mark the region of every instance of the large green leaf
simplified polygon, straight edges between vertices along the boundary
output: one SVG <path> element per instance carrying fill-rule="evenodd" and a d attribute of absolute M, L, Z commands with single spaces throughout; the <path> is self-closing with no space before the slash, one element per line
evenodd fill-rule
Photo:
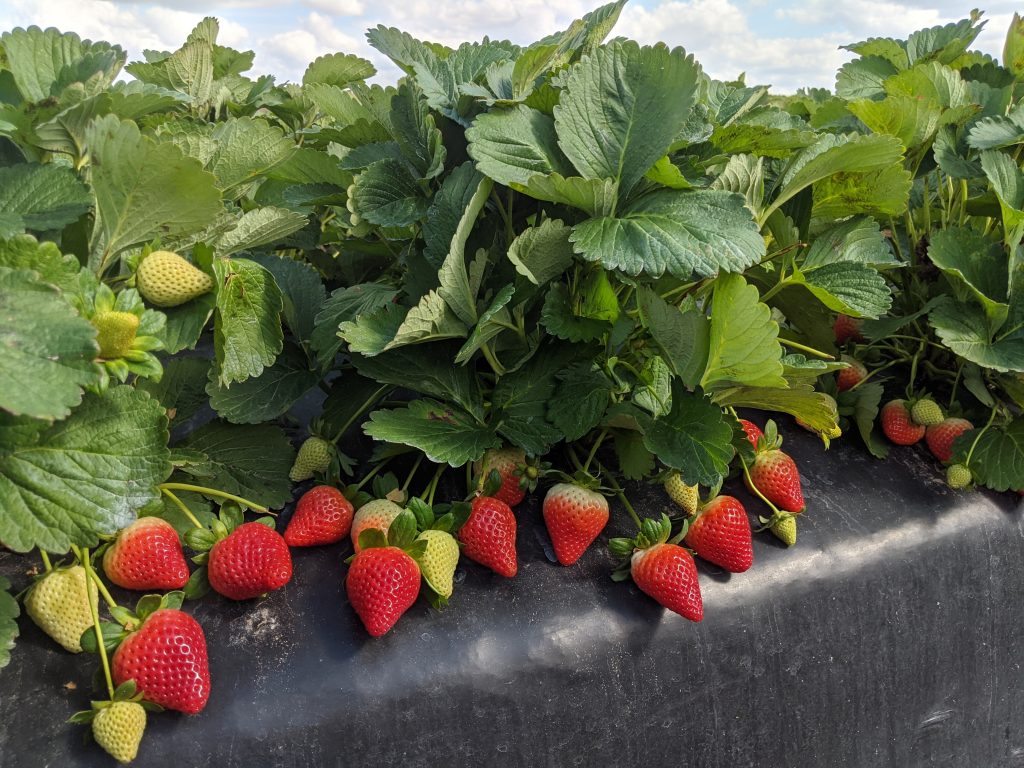
<path fill-rule="evenodd" d="M 479 460 L 487 449 L 499 446 L 500 442 L 493 427 L 484 425 L 465 412 L 430 399 L 418 399 L 401 408 L 373 411 L 363 430 L 376 440 L 412 446 L 422 451 L 430 461 L 457 466 Z"/>
<path fill-rule="evenodd" d="M 292 484 L 288 477 L 295 455 L 294 449 L 283 431 L 273 425 L 234 425 L 215 420 L 191 433 L 178 447 L 204 454 L 208 461 L 196 467 L 184 467 L 185 471 L 195 471 L 202 479 L 201 485 L 234 494 L 271 508 L 281 508 L 291 499 Z"/>
<path fill-rule="evenodd" d="M 667 415 L 651 421 L 644 430 L 644 445 L 664 464 L 679 471 L 685 483 L 713 486 L 726 474 L 734 453 L 732 445 L 732 428 L 724 420 L 722 410 L 701 394 L 688 392 L 677 382 L 673 387 L 672 408 Z"/>
<path fill-rule="evenodd" d="M 512 183 L 526 185 L 535 174 L 547 175 L 555 172 L 567 176 L 575 175 L 572 166 L 559 147 L 552 118 L 523 104 L 507 110 L 495 110 L 479 115 L 465 134 L 469 142 L 468 151 L 478 170 L 498 183 L 508 186 Z"/>
<path fill-rule="evenodd" d="M 710 141 L 722 152 L 731 155 L 746 153 L 769 157 L 786 157 L 792 150 L 806 147 L 815 141 L 815 133 L 804 120 L 775 107 L 758 107 L 730 124 L 716 129 Z"/>
<path fill-rule="evenodd" d="M 15 641 L 19 634 L 19 628 L 16 620 L 20 613 L 18 602 L 10 592 L 10 581 L 5 577 L 0 577 L 0 669 L 4 668 L 10 662 L 10 652 L 14 647 Z"/>
<path fill-rule="evenodd" d="M 446 177 L 440 188 L 434 195 L 422 226 L 422 233 L 425 243 L 424 256 L 433 268 L 439 269 L 451 250 L 452 242 L 470 204 L 478 192 L 483 176 L 475 170 L 472 163 L 467 161 L 459 166 Z M 465 237 L 462 240 L 464 246 Z"/>
<path fill-rule="evenodd" d="M 737 387 L 725 389 L 715 393 L 713 398 L 716 404 L 723 407 L 760 409 L 771 412 L 785 412 L 799 418 L 816 431 L 826 434 L 832 433 L 837 427 L 838 416 L 835 400 L 825 393 L 817 392 L 809 385 L 798 385 L 787 389 L 756 387 Z"/>
<path fill-rule="evenodd" d="M 940 124 L 942 109 L 939 104 L 931 100 L 904 94 L 889 96 L 882 100 L 864 99 L 852 102 L 848 106 L 849 110 L 875 133 L 892 135 L 899 139 L 907 149 L 915 148 L 931 139 L 935 134 Z"/>
<path fill-rule="evenodd" d="M 215 366 L 210 367 L 206 391 L 210 398 L 210 404 L 221 417 L 233 423 L 242 424 L 253 424 L 274 419 L 282 415 L 319 380 L 318 372 L 310 369 L 308 360 L 303 352 L 296 347 L 288 345 L 272 366 L 264 369 L 260 375 L 235 383 L 229 388 L 219 383 L 219 376 Z"/>
<path fill-rule="evenodd" d="M 719 190 L 681 191 L 665 189 L 643 196 L 622 209 L 618 215 L 589 219 L 575 226 L 571 239 L 576 252 L 588 260 L 598 262 L 608 269 L 618 269 L 630 275 L 645 274 L 655 278 L 667 271 L 682 279 L 689 279 L 694 273 L 705 278 L 723 272 L 740 271 L 759 261 L 766 254 L 764 241 L 742 197 L 733 193 Z"/>
<path fill-rule="evenodd" d="M 150 378 L 142 378 L 137 381 L 136 388 L 149 393 L 166 409 L 169 420 L 176 423 L 181 423 L 189 419 L 208 403 L 209 398 L 205 390 L 212 361 L 201 357 L 177 357 L 163 361 L 163 374 L 157 382 Z"/>
<path fill-rule="evenodd" d="M 95 328 L 72 308 L 53 287 L 38 281 L 33 272 L 0 267 L 0 408 L 14 414 L 46 419 L 63 418 L 82 400 L 82 388 L 98 382 L 100 370 L 93 361 L 98 353 Z"/>
<path fill-rule="evenodd" d="M 969 430 L 955 440 L 953 448 L 954 460 L 966 463 L 966 457 L 973 445 L 969 467 L 979 482 L 988 487 L 998 491 L 1017 490 L 1024 488 L 1024 419 L 1017 418 L 1007 425 L 991 428 L 987 430 Z"/>
<path fill-rule="evenodd" d="M 295 142 L 284 136 L 282 130 L 261 119 L 244 117 L 218 123 L 211 134 L 215 150 L 205 166 L 216 176 L 220 188 L 228 195 L 235 198 L 240 197 L 244 192 L 241 186 L 265 174 L 273 167 L 286 161 L 295 150 Z"/>
<path fill-rule="evenodd" d="M 162 407 L 149 395 L 121 385 L 99 395 L 89 394 L 69 418 L 50 426 L 21 417 L 0 416 L 0 542 L 20 553 L 38 547 L 57 553 L 66 552 L 71 545 L 94 546 L 100 534 L 112 534 L 132 521 L 138 509 L 157 497 L 155 486 L 170 474 L 167 423 Z"/>
<path fill-rule="evenodd" d="M 747 283 L 741 275 L 722 275 L 715 283 L 710 329 L 708 363 L 701 380 L 702 387 L 709 390 L 739 385 L 755 387 L 786 387 L 781 360 L 782 350 L 778 338 L 778 324 L 771 318 L 771 310 L 759 300 L 757 288 Z"/>
<path fill-rule="evenodd" d="M 890 289 L 884 278 L 874 268 L 860 263 L 841 261 L 804 271 L 795 270 L 791 279 L 803 285 L 820 301 L 831 310 L 856 317 L 876 318 L 886 313 L 893 303 Z"/>
<path fill-rule="evenodd" d="M 1024 339 L 1019 330 L 1007 337 L 993 339 L 989 330 L 989 321 L 983 308 L 975 305 L 956 302 L 948 297 L 935 306 L 929 316 L 929 321 L 944 344 L 956 354 L 982 367 L 1004 372 L 1011 371 L 1024 372 Z"/>
<path fill-rule="evenodd" d="M 339 334 L 339 327 L 341 323 L 352 320 L 367 312 L 373 312 L 392 302 L 398 292 L 393 287 L 378 283 L 365 283 L 335 290 L 326 300 L 315 318 L 315 327 L 311 336 L 311 343 L 317 354 L 318 361 L 322 367 L 331 364 L 342 345 L 342 338 Z"/>
<path fill-rule="evenodd" d="M 273 363 L 283 346 L 283 334 L 280 315 L 283 309 L 283 296 L 273 276 L 263 267 L 252 261 L 241 259 L 217 259 L 213 265 L 217 286 L 215 328 L 215 350 L 222 384 L 226 386 L 256 376 Z"/>
<path fill-rule="evenodd" d="M 701 69 L 680 47 L 670 51 L 666 46 L 642 47 L 631 41 L 615 41 L 596 50 L 572 68 L 564 79 L 565 89 L 554 111 L 559 146 L 584 178 L 611 179 L 617 183 L 620 196 L 624 199 L 649 169 L 664 155 L 684 124 L 696 99 Z"/>
<path fill-rule="evenodd" d="M 664 301 L 654 290 L 642 286 L 637 292 L 637 301 L 643 320 L 653 339 L 660 349 L 664 360 L 674 375 L 679 376 L 688 387 L 695 387 L 706 368 L 709 354 L 710 328 L 708 318 L 690 301 L 681 309 Z"/>
<path fill-rule="evenodd" d="M 92 80 L 93 87 L 101 88 L 111 84 L 126 60 L 126 54 L 120 46 L 113 46 L 108 43 L 83 40 L 73 33 L 62 33 L 54 28 L 42 30 L 34 25 L 26 29 L 17 28 L 0 36 L 7 68 L 23 97 L 29 102 L 39 102 L 58 94 L 69 85 Z"/>
<path fill-rule="evenodd" d="M 982 304 L 989 319 L 989 330 L 994 333 L 1003 325 L 1009 312 L 1008 299 L 1009 276 L 1007 259 L 999 243 L 988 239 L 977 230 L 964 227 L 950 227 L 933 233 L 928 249 L 928 257 L 954 284 L 965 287 L 972 296 Z"/>
<path fill-rule="evenodd" d="M 344 87 L 354 82 L 366 80 L 376 74 L 376 69 L 370 62 L 352 54 L 333 53 L 321 56 L 312 61 L 305 70 L 302 81 L 304 86 L 314 83 L 324 83 L 339 87 Z"/>
<path fill-rule="evenodd" d="M 1006 116 L 999 115 L 987 117 L 977 121 L 971 128 L 968 135 L 968 144 L 978 150 L 999 149 L 1024 143 L 1024 104 L 1020 104 Z"/>
<path fill-rule="evenodd" d="M 481 178 L 477 187 L 464 210 L 450 242 L 448 252 L 438 272 L 439 287 L 437 293 L 464 324 L 471 325 L 477 321 L 476 300 L 480 282 L 479 275 L 474 279 L 466 265 L 465 252 L 466 243 L 480 213 L 493 187 L 493 182 L 489 179 Z"/>
<path fill-rule="evenodd" d="M 94 122 L 87 133 L 92 159 L 91 185 L 96 199 L 97 220 L 90 266 L 95 269 L 109 262 L 110 257 L 129 247 L 144 243 L 156 237 L 171 237 L 197 232 L 213 222 L 221 212 L 220 195 L 213 175 L 203 169 L 196 160 L 184 156 L 177 147 L 164 143 L 158 144 L 143 135 L 134 123 L 109 115 Z"/>
<path fill-rule="evenodd" d="M 352 354 L 351 359 L 358 372 L 363 376 L 385 383 L 456 402 L 469 412 L 482 417 L 483 411 L 479 380 L 466 366 L 451 365 L 459 347 L 455 344 L 442 342 L 436 345 L 436 354 L 424 355 L 422 349 L 404 348 L 395 349 L 374 357 Z"/>
<path fill-rule="evenodd" d="M 535 285 L 542 285 L 560 275 L 573 263 L 573 251 L 569 240 L 571 229 L 560 220 L 547 219 L 538 226 L 529 228 L 520 233 L 508 248 L 507 256 L 518 272 Z"/>
<path fill-rule="evenodd" d="M 371 223 L 387 227 L 399 227 L 411 225 L 425 214 L 430 203 L 406 164 L 394 159 L 384 159 L 373 163 L 356 177 L 352 199 L 359 213 Z"/>
<path fill-rule="evenodd" d="M 897 264 L 892 248 L 882 233 L 877 222 L 868 217 L 855 217 L 831 227 L 816 237 L 802 260 L 802 268 L 806 270 L 838 262 L 851 262 L 874 266 L 888 266 Z"/>
<path fill-rule="evenodd" d="M 283 319 L 295 339 L 302 341 L 311 339 L 317 327 L 317 318 L 326 301 L 326 290 L 316 269 L 306 262 L 286 257 L 267 255 L 252 258 L 272 274 L 283 295 Z"/>
<path fill-rule="evenodd" d="M 868 55 L 842 65 L 836 76 L 836 94 L 848 100 L 879 98 L 885 94 L 883 83 L 898 71 L 896 66 L 888 59 L 878 55 Z"/>
<path fill-rule="evenodd" d="M 16 270 L 30 270 L 38 274 L 42 281 L 66 291 L 75 292 L 79 287 L 79 277 L 81 270 L 78 260 L 73 255 L 63 255 L 58 247 L 52 242 L 40 242 L 30 235 L 18 235 L 8 240 L 0 240 L 0 266 Z"/>
<path fill-rule="evenodd" d="M 585 211 L 592 216 L 609 216 L 614 211 L 617 199 L 617 187 L 611 179 L 586 179 L 576 176 L 565 177 L 556 172 L 547 175 L 537 174 L 531 176 L 525 185 L 515 181 L 510 182 L 510 186 L 517 191 L 538 199 L 571 206 Z"/>
<path fill-rule="evenodd" d="M 270 206 L 266 206 L 247 211 L 239 217 L 235 226 L 215 241 L 214 246 L 219 256 L 228 256 L 241 251 L 245 251 L 277 242 L 307 225 L 307 217 L 300 213 Z"/>
<path fill-rule="evenodd" d="M 20 229 L 39 231 L 60 229 L 76 220 L 90 208 L 91 200 L 88 190 L 70 169 L 59 165 L 20 164 L 0 169 L 0 210 L 6 215 L 16 217 L 20 222 Z"/>

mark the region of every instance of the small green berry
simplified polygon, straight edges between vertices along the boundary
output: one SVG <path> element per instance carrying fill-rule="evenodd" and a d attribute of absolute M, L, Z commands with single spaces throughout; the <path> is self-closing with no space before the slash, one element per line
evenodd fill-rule
<path fill-rule="evenodd" d="M 932 426 L 940 423 L 944 420 L 944 415 L 940 406 L 933 400 L 926 398 L 918 401 L 914 404 L 911 410 L 911 417 L 916 424 L 923 426 Z"/>
<path fill-rule="evenodd" d="M 973 479 L 971 471 L 965 466 L 961 464 L 953 464 L 947 468 L 947 484 L 950 488 L 957 489 L 962 489 L 967 487 L 972 483 Z"/>

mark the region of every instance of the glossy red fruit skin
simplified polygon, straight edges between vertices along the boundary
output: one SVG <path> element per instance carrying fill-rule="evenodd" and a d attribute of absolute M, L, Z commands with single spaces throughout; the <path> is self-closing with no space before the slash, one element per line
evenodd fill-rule
<path fill-rule="evenodd" d="M 861 362 L 850 358 L 844 358 L 844 361 L 850 363 L 850 367 L 840 370 L 837 375 L 837 390 L 840 392 L 845 392 L 861 382 L 867 375 L 867 369 Z"/>
<path fill-rule="evenodd" d="M 161 706 L 188 714 L 197 714 L 206 706 L 211 689 L 206 640 L 202 628 L 196 620 L 185 612 L 174 609 L 160 609 L 148 616 L 138 630 L 130 633 L 115 651 L 112 661 L 112 674 L 115 685 L 119 686 L 132 678 L 146 699 Z"/>
<path fill-rule="evenodd" d="M 837 317 L 833 327 L 836 343 L 837 345 L 842 346 L 850 341 L 861 342 L 865 340 L 861 332 L 862 320 L 857 319 L 840 313 Z"/>
<path fill-rule="evenodd" d="M 607 499 L 598 493 L 565 483 L 559 483 L 550 488 L 543 502 L 543 517 L 559 563 L 567 566 L 575 563 L 603 530 L 609 519 L 609 509 Z"/>
<path fill-rule="evenodd" d="M 694 622 L 700 622 L 703 617 L 703 606 L 696 566 L 693 558 L 686 549 L 674 544 L 662 543 L 634 553 L 631 560 L 631 574 L 634 581 L 641 590 L 664 607 Z"/>
<path fill-rule="evenodd" d="M 291 547 L 301 547 L 327 545 L 339 542 L 349 534 L 354 514 L 354 508 L 351 502 L 336 488 L 329 486 L 316 486 L 305 493 L 298 502 L 292 518 L 284 534 L 284 540 Z"/>
<path fill-rule="evenodd" d="M 918 442 L 926 435 L 926 428 L 913 422 L 909 411 L 904 400 L 894 400 L 887 403 L 881 410 L 880 416 L 883 432 L 890 441 L 897 445 L 908 446 Z"/>
<path fill-rule="evenodd" d="M 802 512 L 806 506 L 803 495 L 799 473 L 796 463 L 789 455 L 778 449 L 758 452 L 750 469 L 750 481 L 744 480 L 753 493 L 750 483 L 770 501 L 782 510 L 797 513 Z"/>
<path fill-rule="evenodd" d="M 110 581 L 123 588 L 134 590 L 171 590 L 183 588 L 191 577 L 177 532 L 170 523 L 156 517 L 143 517 L 122 530 L 114 544 L 103 554 L 103 568 Z"/>
<path fill-rule="evenodd" d="M 371 636 L 378 637 L 390 630 L 404 613 L 414 604 L 419 594 L 421 578 L 419 568 L 414 559 L 400 548 L 388 546 L 363 549 L 357 554 L 351 563 L 346 580 L 346 590 L 349 601 Z"/>
<path fill-rule="evenodd" d="M 219 593 L 231 599 L 242 600 L 254 598 L 284 586 L 292 577 L 292 563 L 290 551 L 282 536 L 267 526 L 255 521 L 241 525 L 212 547 L 208 563 L 208 577 L 211 587 Z"/>
<path fill-rule="evenodd" d="M 478 496 L 472 501 L 472 510 L 466 522 L 458 533 L 458 539 L 463 544 L 462 553 L 471 559 L 506 577 L 514 577 L 518 571 L 516 547 L 516 519 L 510 507 L 504 502 L 494 497 Z"/>
<path fill-rule="evenodd" d="M 751 444 L 756 450 L 759 439 L 763 436 L 763 432 L 756 424 L 745 419 L 738 419 Z"/>
<path fill-rule="evenodd" d="M 937 459 L 944 464 L 950 462 L 952 458 L 952 448 L 954 440 L 965 432 L 975 428 L 969 420 L 954 417 L 950 417 L 938 424 L 927 428 L 925 437 L 928 448 Z"/>
<path fill-rule="evenodd" d="M 684 541 L 699 557 L 734 573 L 742 573 L 749 569 L 753 562 L 752 534 L 748 517 L 741 503 L 732 496 L 718 496 L 705 505 L 691 524 Z"/>

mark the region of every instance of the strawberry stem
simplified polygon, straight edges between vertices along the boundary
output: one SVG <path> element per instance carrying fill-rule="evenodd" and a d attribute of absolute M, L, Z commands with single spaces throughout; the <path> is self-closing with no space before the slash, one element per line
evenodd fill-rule
<path fill-rule="evenodd" d="M 355 487 L 355 491 L 357 492 L 382 469 L 389 463 L 392 457 L 388 457 L 373 467 L 359 482 Z"/>
<path fill-rule="evenodd" d="M 813 356 L 826 360 L 835 360 L 835 357 L 826 353 L 792 340 L 779 337 L 778 341 L 782 344 L 788 347 L 799 350 Z"/>
<path fill-rule="evenodd" d="M 44 550 L 40 549 L 40 555 L 44 565 L 45 571 L 48 573 L 52 571 L 53 567 L 47 553 Z"/>
<path fill-rule="evenodd" d="M 581 468 L 584 473 L 588 473 L 589 468 L 600 446 L 608 434 L 608 428 L 605 426 L 599 434 L 594 443 L 588 455 L 584 464 Z"/>
<path fill-rule="evenodd" d="M 161 486 L 161 492 L 171 500 L 194 526 L 201 529 L 206 527 L 198 520 L 188 507 L 171 491 Z"/>
<path fill-rule="evenodd" d="M 447 467 L 445 464 L 439 464 L 432 479 L 425 490 L 421 498 L 423 498 L 428 506 L 432 506 L 436 490 L 440 479 Z"/>
<path fill-rule="evenodd" d="M 770 500 L 769 501 L 753 482 L 747 465 L 742 455 L 739 455 L 745 478 L 747 481 L 749 489 L 771 509 L 774 515 L 780 514 L 780 511 Z"/>
<path fill-rule="evenodd" d="M 392 388 L 388 385 L 383 385 L 376 390 L 369 398 L 361 404 L 359 408 L 348 420 L 333 438 L 331 442 L 336 444 L 358 418 L 387 392 Z"/>
<path fill-rule="evenodd" d="M 182 483 L 164 483 L 158 486 L 161 490 L 175 490 L 192 491 L 205 495 L 223 498 L 229 500 L 234 501 L 257 512 L 268 513 L 268 508 L 238 496 L 222 491 L 205 487 Z"/>
<path fill-rule="evenodd" d="M 101 596 L 103 597 L 109 608 L 113 609 L 118 607 L 117 603 L 111 595 L 105 585 L 99 579 L 93 579 Z M 76 547 L 72 546 L 72 550 L 80 562 L 85 568 L 85 559 L 89 557 L 88 550 L 81 550 Z"/>
<path fill-rule="evenodd" d="M 102 633 L 97 605 L 88 597 L 88 588 L 86 592 L 93 623 L 98 649 L 101 659 L 108 691 L 111 701 L 114 697 L 114 688 Z M 89 557 L 89 550 L 85 547 L 80 558 L 88 578 L 94 582 L 99 590 L 103 584 L 93 570 Z M 106 591 L 105 586 L 102 591 Z"/>
<path fill-rule="evenodd" d="M 973 441 L 965 460 L 964 465 L 970 468 L 970 463 L 975 449 L 981 438 L 988 430 L 993 423 L 997 412 L 998 412 L 998 404 L 993 407 L 989 419 L 985 426 L 981 429 Z"/>
<path fill-rule="evenodd" d="M 424 453 L 420 453 L 416 459 L 404 483 L 401 488 L 403 492 L 407 490 L 413 479 L 424 457 Z"/>
<path fill-rule="evenodd" d="M 639 531 L 642 527 L 642 522 L 632 505 L 625 495 L 623 490 L 613 476 L 609 473 L 603 472 L 611 488 L 623 504 L 634 523 Z"/>

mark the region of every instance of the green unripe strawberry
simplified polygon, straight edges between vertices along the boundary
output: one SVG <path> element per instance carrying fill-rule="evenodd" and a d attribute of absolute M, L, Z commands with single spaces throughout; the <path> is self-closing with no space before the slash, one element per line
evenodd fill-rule
<path fill-rule="evenodd" d="M 160 307 L 173 307 L 187 302 L 213 289 L 213 280 L 205 273 L 177 254 L 167 251 L 155 251 L 144 258 L 138 266 L 136 273 L 136 282 L 139 293 L 151 304 Z"/>
<path fill-rule="evenodd" d="M 113 359 L 122 357 L 132 348 L 141 319 L 133 313 L 118 311 L 100 311 L 93 316 L 91 321 L 98 331 L 97 339 L 100 349 L 100 357 L 107 359 Z"/>
<path fill-rule="evenodd" d="M 115 701 L 108 706 L 98 710 L 92 721 L 92 733 L 97 743 L 120 763 L 128 763 L 135 759 L 141 742 L 146 724 L 146 712 L 142 705 L 133 701 Z"/>
<path fill-rule="evenodd" d="M 83 567 L 78 565 L 72 567 L 55 569 L 34 584 L 25 599 L 26 612 L 43 631 L 69 652 L 78 653 L 82 651 L 80 640 L 84 631 L 94 625 L 89 604 L 96 605 L 98 600 L 96 584 L 89 580 Z"/>
<path fill-rule="evenodd" d="M 430 587 L 446 600 L 451 597 L 453 590 L 453 580 L 459 557 L 459 547 L 455 537 L 444 531 L 431 529 L 417 535 L 417 540 L 426 541 L 426 549 L 418 559 L 421 572 Z"/>
<path fill-rule="evenodd" d="M 1008 29 L 1003 51 L 1003 66 L 1012 72 L 1017 81 L 1024 78 L 1024 21 L 1018 13 L 1015 13 Z"/>
<path fill-rule="evenodd" d="M 332 444 L 321 438 L 312 435 L 304 441 L 299 450 L 297 456 L 289 474 L 291 481 L 300 482 L 311 478 L 318 473 L 325 472 L 330 466 L 332 455 Z"/>
<path fill-rule="evenodd" d="M 973 477 L 971 471 L 965 466 L 961 464 L 953 464 L 947 468 L 947 485 L 953 489 L 962 489 L 968 487 L 973 481 Z"/>
<path fill-rule="evenodd" d="M 911 413 L 911 417 L 916 424 L 924 426 L 932 426 L 940 423 L 944 420 L 944 415 L 942 409 L 935 401 L 928 398 L 919 400 L 912 406 Z"/>
<path fill-rule="evenodd" d="M 771 524 L 770 531 L 781 541 L 788 546 L 793 546 L 797 540 L 797 521 L 795 515 L 787 515 Z"/>
<path fill-rule="evenodd" d="M 685 484 L 678 472 L 674 472 L 664 481 L 664 487 L 669 496 L 675 504 L 685 511 L 687 515 L 691 515 L 695 514 L 699 505 L 699 496 L 697 486 L 690 486 Z"/>

